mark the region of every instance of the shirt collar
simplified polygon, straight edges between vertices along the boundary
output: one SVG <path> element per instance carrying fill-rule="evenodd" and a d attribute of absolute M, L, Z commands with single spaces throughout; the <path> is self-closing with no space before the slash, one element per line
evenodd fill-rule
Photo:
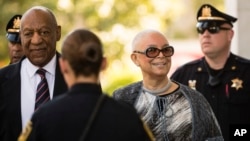
<path fill-rule="evenodd" d="M 44 69 L 51 75 L 55 76 L 56 60 L 56 53 L 52 59 L 51 59 L 49 63 L 44 66 L 43 69 Z M 28 58 L 25 58 L 26 62 L 26 65 L 28 69 L 27 70 L 28 74 L 30 78 L 36 74 L 36 71 L 40 68 L 32 64 Z"/>

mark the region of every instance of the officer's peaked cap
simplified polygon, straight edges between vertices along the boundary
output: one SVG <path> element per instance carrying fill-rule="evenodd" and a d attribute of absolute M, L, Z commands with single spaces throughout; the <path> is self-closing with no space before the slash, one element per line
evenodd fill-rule
<path fill-rule="evenodd" d="M 19 34 L 20 28 L 20 23 L 22 15 L 14 15 L 9 21 L 6 27 L 6 32 L 7 32 L 6 36 L 9 41 L 14 42 L 20 42 Z"/>
<path fill-rule="evenodd" d="M 216 8 L 209 4 L 203 4 L 200 8 L 197 13 L 197 20 L 198 22 L 207 21 L 205 22 L 210 21 L 215 21 L 224 22 L 228 23 L 232 25 L 233 23 L 237 21 L 237 18 L 236 18 L 232 16 L 222 12 L 216 9 Z"/>

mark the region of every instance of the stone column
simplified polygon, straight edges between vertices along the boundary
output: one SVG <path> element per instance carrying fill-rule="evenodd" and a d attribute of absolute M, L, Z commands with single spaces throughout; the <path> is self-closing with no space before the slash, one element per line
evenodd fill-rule
<path fill-rule="evenodd" d="M 234 25 L 234 29 L 235 33 L 231 48 L 232 52 L 246 58 L 250 59 L 250 2 L 247 0 L 225 0 L 225 12 L 229 14 L 238 18 L 237 22 Z"/>

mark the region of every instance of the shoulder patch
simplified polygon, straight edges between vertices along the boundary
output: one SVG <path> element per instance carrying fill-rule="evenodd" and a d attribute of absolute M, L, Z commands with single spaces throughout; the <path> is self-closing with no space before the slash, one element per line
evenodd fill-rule
<path fill-rule="evenodd" d="M 18 138 L 18 141 L 26 141 L 32 130 L 32 122 L 30 121 L 29 120 L 25 128 L 22 132 Z"/>

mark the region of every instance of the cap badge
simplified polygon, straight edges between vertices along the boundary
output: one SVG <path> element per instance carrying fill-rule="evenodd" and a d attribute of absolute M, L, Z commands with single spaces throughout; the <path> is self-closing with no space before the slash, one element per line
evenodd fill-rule
<path fill-rule="evenodd" d="M 14 19 L 13 22 L 13 27 L 9 29 L 8 28 L 8 32 L 19 32 L 21 20 L 20 17 L 18 17 Z"/>
<path fill-rule="evenodd" d="M 204 8 L 203 6 L 202 13 L 202 17 L 211 17 L 211 11 L 210 7 L 206 6 Z"/>
<path fill-rule="evenodd" d="M 214 9 L 211 7 L 207 5 L 203 7 L 201 13 L 201 14 L 198 18 L 198 20 L 213 20 L 226 21 L 226 19 L 218 13 L 220 13 L 221 12 L 216 12 L 216 9 Z M 212 13 L 212 11 L 213 9 L 215 13 Z"/>
<path fill-rule="evenodd" d="M 231 80 L 233 84 L 232 83 L 231 87 L 236 89 L 237 90 L 244 87 L 242 85 L 243 81 L 238 78 L 236 78 Z"/>
<path fill-rule="evenodd" d="M 14 19 L 13 24 L 13 28 L 20 28 L 20 21 L 21 23 L 20 17 L 18 17 Z"/>

